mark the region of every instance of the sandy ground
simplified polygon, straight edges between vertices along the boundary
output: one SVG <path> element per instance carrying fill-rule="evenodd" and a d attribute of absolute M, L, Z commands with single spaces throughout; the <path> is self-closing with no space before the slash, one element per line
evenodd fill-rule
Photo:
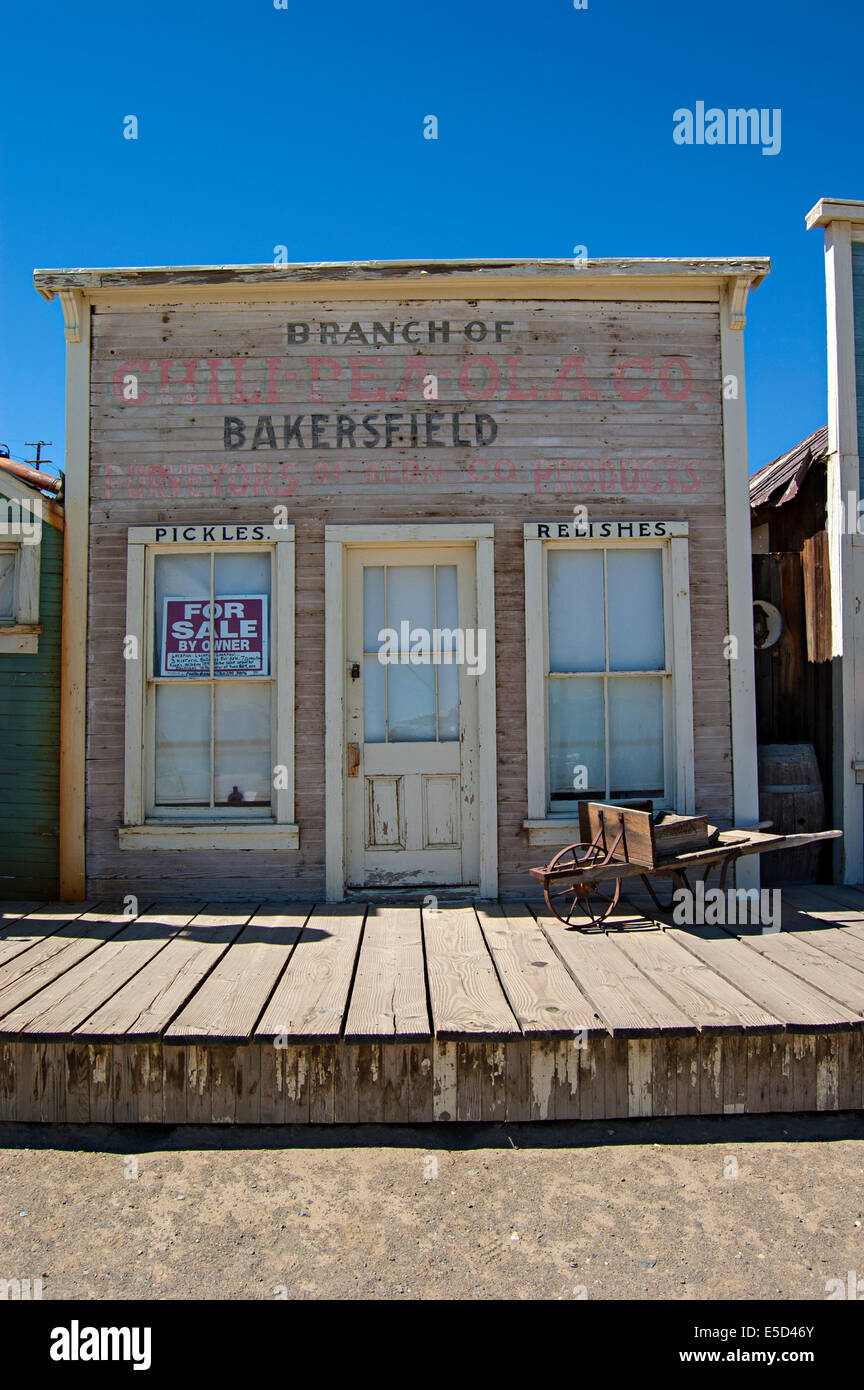
<path fill-rule="evenodd" d="M 44 1299 L 88 1298 L 392 1299 L 827 1299 L 826 1281 L 864 1270 L 864 1116 L 834 1115 L 505 1126 L 334 1127 L 268 1129 L 1 1126 L 0 1131 L 0 1279 L 42 1277 Z"/>

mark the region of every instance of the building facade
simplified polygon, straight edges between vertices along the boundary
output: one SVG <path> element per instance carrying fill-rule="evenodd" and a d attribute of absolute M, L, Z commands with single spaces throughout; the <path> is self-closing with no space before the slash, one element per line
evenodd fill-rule
<path fill-rule="evenodd" d="M 529 867 L 578 837 L 576 800 L 642 798 L 727 825 L 758 821 L 743 333 L 747 296 L 769 270 L 765 259 L 744 260 L 410 263 L 36 272 L 38 291 L 62 302 L 67 340 L 67 536 L 60 887 L 66 895 L 337 901 L 356 892 L 518 897 L 530 889 Z"/>
<path fill-rule="evenodd" d="M 59 856 L 61 633 L 61 606 L 64 516 L 62 507 L 4 467 L 0 460 L 0 897 L 7 900 L 54 899 L 59 890 Z"/>
<path fill-rule="evenodd" d="M 840 866 L 843 882 L 857 884 L 864 880 L 864 613 L 864 520 L 861 513 L 861 460 L 864 455 L 864 202 L 821 198 L 807 214 L 807 228 L 824 228 L 826 284 L 828 389 L 827 520 L 831 585 L 831 655 L 836 659 L 833 695 L 834 750 L 833 797 L 834 823 L 844 829 Z"/>

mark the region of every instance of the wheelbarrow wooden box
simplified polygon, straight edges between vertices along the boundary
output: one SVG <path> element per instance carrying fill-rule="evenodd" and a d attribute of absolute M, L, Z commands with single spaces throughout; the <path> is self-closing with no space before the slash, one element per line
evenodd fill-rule
<path fill-rule="evenodd" d="M 718 833 L 705 816 L 684 816 L 673 812 L 663 813 L 655 820 L 651 800 L 613 805 L 587 801 L 578 803 L 580 839 L 587 844 L 597 843 L 606 854 L 611 848 L 611 862 L 627 862 L 655 870 L 663 860 L 685 852 L 706 848 L 716 840 Z"/>
<path fill-rule="evenodd" d="M 651 879 L 670 879 L 676 888 L 690 889 L 687 873 L 702 870 L 705 882 L 713 867 L 719 868 L 721 893 L 725 888 L 727 876 L 740 857 L 841 837 L 842 831 L 832 830 L 795 835 L 768 834 L 748 827 L 721 831 L 709 825 L 706 817 L 662 813 L 655 821 L 652 801 L 609 804 L 590 802 L 578 803 L 581 842 L 564 847 L 546 865 L 529 869 L 532 876 L 542 884 L 545 900 L 551 912 L 569 928 L 575 912 L 581 912 L 595 928 L 601 927 L 618 903 L 623 879 L 640 878 L 655 905 L 663 912 L 671 905 L 660 903 Z"/>

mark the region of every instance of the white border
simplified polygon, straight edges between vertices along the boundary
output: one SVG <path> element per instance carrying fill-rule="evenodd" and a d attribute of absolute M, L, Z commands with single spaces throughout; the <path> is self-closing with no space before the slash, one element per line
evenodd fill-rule
<path fill-rule="evenodd" d="M 478 887 L 480 898 L 496 898 L 498 879 L 494 567 L 494 528 L 491 523 L 453 524 L 326 525 L 325 529 L 325 835 L 326 897 L 330 903 L 345 899 L 345 816 L 343 771 L 345 755 L 344 691 L 345 654 L 345 548 L 405 544 L 440 545 L 474 542 L 475 549 L 477 598 L 477 626 L 487 631 L 487 666 L 483 677 L 478 680 L 478 758 L 477 781 L 480 866 Z"/>
<path fill-rule="evenodd" d="M 728 625 L 728 635 L 737 638 L 737 651 L 729 663 L 733 811 L 733 824 L 743 827 L 754 827 L 759 821 L 753 620 L 752 566 L 743 323 L 736 316 L 732 288 L 720 298 L 720 343 L 722 398 Z M 736 886 L 753 889 L 759 886 L 759 856 L 753 855 L 740 860 L 736 872 Z M 732 375 L 736 380 L 736 398 L 728 398 L 724 383 Z"/>
<path fill-rule="evenodd" d="M 126 635 L 138 638 L 138 659 L 126 661 L 125 684 L 124 822 L 119 831 L 120 848 L 299 848 L 299 829 L 295 821 L 295 560 L 294 526 L 263 528 L 266 538 L 153 541 L 154 527 L 128 527 Z M 287 767 L 286 786 L 273 791 L 273 819 L 246 825 L 208 820 L 199 824 L 145 821 L 143 770 L 144 738 L 145 665 L 150 629 L 149 612 L 151 605 L 146 592 L 146 564 L 148 553 L 224 547 L 234 549 L 245 546 L 275 550 L 275 612 L 277 627 L 273 675 L 275 679 L 274 764 Z"/>
<path fill-rule="evenodd" d="M 857 499 L 860 491 L 855 356 L 852 239 L 860 229 L 846 220 L 830 222 L 825 229 L 828 415 L 827 503 L 831 584 L 832 650 L 840 656 L 834 684 L 834 821 L 845 833 L 835 850 L 838 875 L 845 883 L 858 884 L 864 880 L 864 792 L 858 783 L 855 764 L 864 760 L 864 711 L 856 697 L 856 676 L 864 662 L 864 634 L 854 608 L 864 574 L 864 550 L 859 537 L 850 533 L 844 522 L 844 507 L 851 492 Z"/>
<path fill-rule="evenodd" d="M 536 536 L 538 524 L 556 527 L 558 523 L 532 522 L 523 524 L 525 583 L 526 727 L 528 814 L 524 826 L 533 845 L 559 842 L 563 826 L 576 824 L 570 811 L 559 817 L 548 813 L 547 728 L 545 683 L 547 630 L 543 548 L 650 546 L 664 551 L 665 624 L 671 663 L 674 776 L 671 789 L 676 810 L 686 815 L 695 812 L 695 792 L 688 522 L 662 522 L 651 520 L 652 526 L 663 524 L 667 533 L 665 537 Z M 614 524 L 628 524 L 625 517 Z"/>

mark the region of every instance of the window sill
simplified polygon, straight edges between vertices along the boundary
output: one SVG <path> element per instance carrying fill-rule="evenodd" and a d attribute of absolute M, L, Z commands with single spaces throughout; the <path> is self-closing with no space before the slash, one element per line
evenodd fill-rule
<path fill-rule="evenodd" d="M 299 848 L 299 826 L 295 824 L 264 823 L 196 825 L 157 823 L 119 827 L 119 848 L 129 850 L 153 849 L 160 850 L 210 849 L 217 850 L 293 850 Z"/>
<path fill-rule="evenodd" d="M 5 624 L 0 627 L 0 654 L 38 655 L 38 647 L 39 635 L 43 630 L 41 625 L 35 624 Z"/>
<path fill-rule="evenodd" d="M 528 832 L 529 846 L 551 846 L 562 847 L 568 844 L 579 843 L 580 831 L 578 820 L 567 815 L 560 818 L 550 817 L 542 819 L 524 819 L 521 827 Z"/>

